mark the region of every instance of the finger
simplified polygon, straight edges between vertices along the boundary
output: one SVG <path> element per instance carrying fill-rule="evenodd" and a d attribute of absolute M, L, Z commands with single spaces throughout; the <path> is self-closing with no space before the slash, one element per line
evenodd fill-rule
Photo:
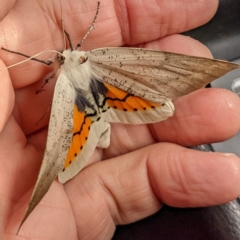
<path fill-rule="evenodd" d="M 226 203 L 234 199 L 239 196 L 240 190 L 239 184 L 240 178 L 240 164 L 239 157 L 233 154 L 207 152 L 203 152 L 190 149 L 183 148 L 179 146 L 163 143 L 159 149 L 162 153 L 153 151 L 149 154 L 148 163 L 147 163 L 150 182 L 154 192 L 162 202 L 175 207 L 197 207 L 208 206 Z"/>
<path fill-rule="evenodd" d="M 7 69 L 3 70 L 6 67 L 0 59 L 0 76 L 1 81 L 0 94 L 0 113 L 1 111 L 0 120 L 0 134 L 3 129 L 12 112 L 14 105 L 14 91 L 13 89 L 11 80 L 8 73 Z"/>
<path fill-rule="evenodd" d="M 133 151 L 156 142 L 170 142 L 179 144 L 185 146 L 191 146 L 215 142 L 223 141 L 235 135 L 240 130 L 240 100 L 237 95 L 229 91 L 222 89 L 207 88 L 196 91 L 186 96 L 180 98 L 175 101 L 174 100 L 175 110 L 174 116 L 162 122 L 147 126 L 148 125 L 135 125 L 111 124 L 111 146 L 103 151 L 104 155 L 104 159 L 106 159 Z"/>
<path fill-rule="evenodd" d="M 27 190 L 31 189 L 36 181 L 40 166 L 42 161 L 43 151 L 39 151 L 39 149 L 35 149 L 32 145 L 28 144 L 26 137 L 21 130 L 12 115 L 7 122 L 3 130 L 0 135 L 0 196 L 4 196 L 2 203 L 5 207 L 1 210 L 4 217 L 11 213 L 15 204 L 19 201 L 20 197 L 25 194 Z M 29 200 L 30 195 L 28 195 Z"/>
<path fill-rule="evenodd" d="M 78 239 L 111 239 L 114 232 L 116 224 L 122 224 L 131 222 L 133 219 L 138 220 L 146 214 L 146 210 L 142 207 L 143 201 L 138 203 L 137 198 L 139 197 L 149 206 L 148 210 L 148 214 L 153 213 L 160 208 L 160 204 L 158 200 L 154 195 L 152 191 L 149 187 L 149 182 L 143 179 L 135 185 L 131 184 L 133 179 L 135 184 L 135 178 L 139 174 L 140 177 L 146 176 L 146 170 L 144 167 L 144 161 L 126 161 L 124 157 L 110 161 L 101 162 L 101 164 L 95 164 L 90 167 L 85 169 L 72 180 L 65 185 L 65 189 L 69 197 L 71 205 L 75 203 L 72 207 L 76 221 L 78 232 Z M 142 194 L 138 192 L 143 189 Z M 135 206 L 138 209 L 135 213 Z M 78 184 L 83 180 L 82 184 Z M 120 201 L 119 197 L 123 197 Z M 141 198 L 143 195 L 145 199 Z"/>
<path fill-rule="evenodd" d="M 143 1 L 139 2 L 128 0 L 124 1 L 119 1 L 116 5 L 116 11 L 123 36 L 123 43 L 131 45 L 146 42 L 161 38 L 165 36 L 186 31 L 190 29 L 195 28 L 207 22 L 212 18 L 216 11 L 218 4 L 218 0 L 208 1 L 207 0 L 199 2 L 190 0 L 186 1 L 178 0 L 179 1 L 171 0 Z"/>
<path fill-rule="evenodd" d="M 16 0 L 1 0 L 0 3 L 1 7 L 0 16 L 0 21 L 4 20 L 3 19 L 9 12 L 13 6 L 15 4 Z"/>
<path fill-rule="evenodd" d="M 32 56 L 45 50 L 55 49 L 55 45 L 52 38 L 52 30 L 49 26 L 48 22 L 56 22 L 56 20 L 51 18 L 52 14 L 47 14 L 48 11 L 53 14 L 53 6 L 45 11 L 43 11 L 44 6 L 40 6 L 46 1 L 37 2 L 33 1 L 28 2 L 24 1 L 20 1 L 11 9 L 11 13 L 0 23 L 0 35 L 5 36 L 0 39 L 0 44 L 1 46 L 10 50 L 18 52 Z M 15 89 L 23 87 L 40 79 L 52 70 L 52 68 L 38 62 L 32 61 L 27 62 L 9 69 L 10 75 Z M 11 53 L 1 50 L 0 53 L 3 60 L 7 66 L 26 60 L 26 57 Z M 40 59 L 47 60 L 55 55 L 55 54 L 46 53 L 36 58 Z M 54 32 L 55 39 L 56 43 L 62 36 L 59 31 Z M 50 5 L 54 3 L 54 1 L 48 1 Z"/>
<path fill-rule="evenodd" d="M 115 224 L 125 224 L 133 222 L 148 216 L 156 212 L 162 206 L 161 202 L 174 206 L 183 207 L 187 206 L 192 207 L 205 206 L 224 203 L 236 198 L 240 193 L 239 180 L 240 182 L 240 162 L 238 157 L 234 156 L 226 156 L 216 153 L 207 153 L 183 148 L 179 146 L 167 143 L 159 143 L 110 160 L 98 163 L 89 167 L 84 170 L 68 183 L 64 186 L 69 197 L 75 216 L 78 232 L 78 237 L 82 239 L 93 239 L 97 236 L 101 236 L 101 239 L 110 239 L 115 229 Z"/>
<path fill-rule="evenodd" d="M 153 131 L 152 132 L 157 141 L 164 141 L 177 143 L 185 146 L 189 146 L 222 141 L 231 137 L 239 131 L 240 127 L 240 99 L 236 94 L 224 89 L 201 89 L 178 99 L 174 102 L 175 106 L 175 112 L 173 117 L 168 119 L 164 122 L 160 122 L 152 126 Z"/>

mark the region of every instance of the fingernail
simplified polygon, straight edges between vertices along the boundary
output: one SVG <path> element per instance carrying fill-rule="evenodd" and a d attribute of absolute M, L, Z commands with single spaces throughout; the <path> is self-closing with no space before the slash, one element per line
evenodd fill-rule
<path fill-rule="evenodd" d="M 222 155 L 227 157 L 232 156 L 237 156 L 235 154 L 231 153 L 219 153 Z"/>

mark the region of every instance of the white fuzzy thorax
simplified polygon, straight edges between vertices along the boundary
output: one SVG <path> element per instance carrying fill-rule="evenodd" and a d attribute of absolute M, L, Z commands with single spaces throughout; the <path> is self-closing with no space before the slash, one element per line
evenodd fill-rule
<path fill-rule="evenodd" d="M 84 90 L 88 90 L 89 89 L 90 81 L 93 76 L 93 73 L 90 65 L 88 61 L 83 62 L 83 58 L 86 58 L 86 52 L 82 51 L 75 50 L 73 51 L 69 50 L 65 50 L 62 54 L 65 58 L 64 63 L 60 66 L 61 72 L 61 74 L 64 74 L 67 78 L 68 80 L 72 82 L 73 86 L 80 89 Z"/>

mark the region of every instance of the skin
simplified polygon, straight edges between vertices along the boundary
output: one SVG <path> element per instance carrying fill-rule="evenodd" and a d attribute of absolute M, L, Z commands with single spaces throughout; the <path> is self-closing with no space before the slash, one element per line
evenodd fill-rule
<path fill-rule="evenodd" d="M 55 82 L 51 81 L 45 88 L 47 90 L 36 96 L 35 92 L 42 86 L 47 74 L 53 69 L 36 62 L 30 61 L 7 70 L 1 70 L 0 105 L 0 210 L 0 239 L 66 239 L 111 239 L 117 225 L 130 223 L 148 216 L 161 209 L 163 203 L 177 207 L 195 207 L 210 206 L 228 202 L 240 195 L 240 162 L 238 156 L 226 154 L 201 152 L 185 148 L 185 146 L 226 140 L 235 134 L 240 128 L 240 100 L 234 93 L 220 89 L 201 89 L 174 101 L 176 109 L 175 116 L 163 122 L 148 126 L 135 126 L 112 124 L 111 146 L 104 151 L 96 150 L 91 160 L 92 164 L 63 186 L 55 180 L 49 191 L 24 224 L 17 237 L 15 235 L 26 209 L 40 166 L 46 141 L 48 117 L 47 110 L 51 101 Z M 214 0 L 195 1 L 191 0 L 153 0 L 146 1 L 124 0 L 102 0 L 99 16 L 94 30 L 83 44 L 83 50 L 93 49 L 98 47 L 127 45 L 138 46 L 199 56 L 211 57 L 209 51 L 200 43 L 188 37 L 182 36 L 178 33 L 197 27 L 207 22 L 215 13 L 218 2 Z M 71 36 L 74 46 L 80 41 L 90 25 L 96 10 L 96 1 L 62 1 L 63 16 L 61 16 L 59 0 L 51 1 L 0 0 L 1 11 L 0 36 L 0 45 L 10 49 L 31 55 L 50 49 L 63 50 L 63 42 L 60 21 L 63 17 L 65 28 Z M 20 56 L 0 51 L 0 69 L 22 60 Z M 49 59 L 54 54 L 45 54 L 38 58 Z M 101 155 L 105 161 L 100 161 Z"/>

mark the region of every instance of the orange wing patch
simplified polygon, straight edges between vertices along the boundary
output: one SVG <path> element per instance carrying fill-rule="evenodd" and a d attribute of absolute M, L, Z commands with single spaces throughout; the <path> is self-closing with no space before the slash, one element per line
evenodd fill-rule
<path fill-rule="evenodd" d="M 135 96 L 124 91 L 120 89 L 116 88 L 111 85 L 104 83 L 105 86 L 108 90 L 105 94 L 107 105 L 112 108 L 124 111 L 133 111 L 146 110 L 158 107 L 163 105 L 164 104 L 159 104 L 145 100 L 145 99 Z"/>
<path fill-rule="evenodd" d="M 79 111 L 76 105 L 74 105 L 74 109 L 73 120 L 74 124 L 73 125 L 73 136 L 71 145 L 68 152 L 67 158 L 66 158 L 64 166 L 63 171 L 67 168 L 81 151 L 84 145 L 87 141 L 90 130 L 91 125 L 92 123 L 92 119 L 91 121 L 90 117 L 86 116 L 85 112 L 79 112 Z"/>

